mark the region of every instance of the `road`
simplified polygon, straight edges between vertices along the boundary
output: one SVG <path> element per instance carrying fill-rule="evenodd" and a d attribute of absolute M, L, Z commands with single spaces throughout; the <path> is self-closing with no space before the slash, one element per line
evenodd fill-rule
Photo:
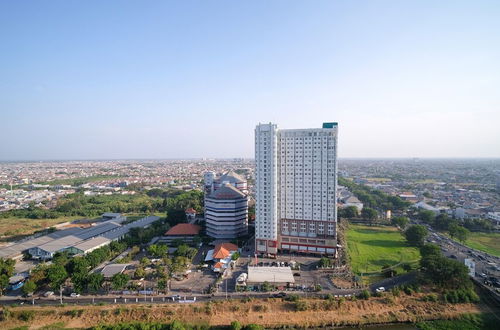
<path fill-rule="evenodd" d="M 413 223 L 417 224 L 421 224 L 427 227 L 429 234 L 427 238 L 427 242 L 439 245 L 444 255 L 447 257 L 455 259 L 463 263 L 465 259 L 472 259 L 475 264 L 475 270 L 474 279 L 481 283 L 484 287 L 498 295 L 498 291 L 494 288 L 486 285 L 484 285 L 484 280 L 490 277 L 500 278 L 500 258 L 495 256 L 490 255 L 484 252 L 476 250 L 461 244 L 438 232 L 428 225 L 426 225 L 417 220 L 412 220 Z"/>

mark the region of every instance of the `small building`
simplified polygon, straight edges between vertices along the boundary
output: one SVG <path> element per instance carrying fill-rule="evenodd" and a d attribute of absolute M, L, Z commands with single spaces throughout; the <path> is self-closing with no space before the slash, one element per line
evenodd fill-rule
<path fill-rule="evenodd" d="M 182 223 L 174 226 L 168 230 L 165 234 L 163 239 L 161 240 L 168 244 L 169 244 L 176 240 L 180 240 L 187 243 L 191 243 L 195 236 L 199 235 L 201 228 L 200 226 L 186 223 Z"/>
<path fill-rule="evenodd" d="M 191 220 L 196 218 L 197 212 L 193 208 L 189 208 L 185 210 L 186 218 L 187 220 Z"/>
<path fill-rule="evenodd" d="M 464 263 L 466 267 L 467 266 L 469 270 L 469 276 L 474 277 L 475 275 L 475 262 L 471 259 L 467 258 L 469 259 L 464 259 Z"/>
<path fill-rule="evenodd" d="M 272 285 L 279 287 L 285 287 L 292 286 L 295 282 L 292 271 L 291 267 L 270 267 L 248 266 L 248 277 L 246 281 L 248 286 L 259 286 L 266 282 Z"/>
<path fill-rule="evenodd" d="M 239 250 L 236 244 L 228 243 L 220 243 L 222 244 L 217 244 L 213 250 L 209 250 L 205 259 L 206 262 L 214 262 L 212 269 L 216 272 L 224 272 L 231 264 L 233 254 Z"/>
<path fill-rule="evenodd" d="M 358 212 L 361 212 L 363 208 L 363 204 L 357 197 L 352 195 L 348 197 L 343 200 L 343 207 L 346 207 L 353 206 L 357 208 Z"/>
<path fill-rule="evenodd" d="M 105 279 L 109 279 L 113 277 L 114 275 L 123 273 L 130 264 L 110 264 L 106 266 L 100 271 L 103 275 Z"/>

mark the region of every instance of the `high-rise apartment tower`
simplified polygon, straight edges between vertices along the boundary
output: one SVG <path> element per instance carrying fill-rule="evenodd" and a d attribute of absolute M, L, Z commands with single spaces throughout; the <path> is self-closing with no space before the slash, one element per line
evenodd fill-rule
<path fill-rule="evenodd" d="M 321 129 L 278 129 L 276 124 L 258 124 L 255 130 L 255 159 L 256 163 L 255 186 L 256 201 L 255 244 L 256 254 L 275 255 L 280 251 L 298 253 L 306 253 L 335 255 L 337 246 L 336 232 L 337 214 L 336 196 L 337 182 L 337 141 L 338 127 L 337 123 L 324 123 Z"/>

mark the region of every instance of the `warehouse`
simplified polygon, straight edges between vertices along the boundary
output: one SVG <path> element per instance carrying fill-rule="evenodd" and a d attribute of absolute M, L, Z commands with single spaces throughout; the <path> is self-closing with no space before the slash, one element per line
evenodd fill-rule
<path fill-rule="evenodd" d="M 34 259 L 41 259 L 43 260 L 52 259 L 55 253 L 61 251 L 68 248 L 83 240 L 75 236 L 71 235 L 65 237 L 50 241 L 46 243 L 29 249 L 28 252 Z"/>
<path fill-rule="evenodd" d="M 93 251 L 99 248 L 107 245 L 111 243 L 111 240 L 107 238 L 103 237 L 100 236 L 83 241 L 73 246 L 72 246 L 65 249 L 63 250 L 66 251 L 71 255 L 84 255 Z"/>

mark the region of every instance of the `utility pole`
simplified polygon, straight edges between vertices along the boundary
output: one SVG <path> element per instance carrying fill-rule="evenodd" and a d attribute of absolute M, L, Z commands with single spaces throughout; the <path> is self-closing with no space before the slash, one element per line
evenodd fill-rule
<path fill-rule="evenodd" d="M 60 304 L 63 304 L 62 299 L 62 283 L 60 286 Z"/>

